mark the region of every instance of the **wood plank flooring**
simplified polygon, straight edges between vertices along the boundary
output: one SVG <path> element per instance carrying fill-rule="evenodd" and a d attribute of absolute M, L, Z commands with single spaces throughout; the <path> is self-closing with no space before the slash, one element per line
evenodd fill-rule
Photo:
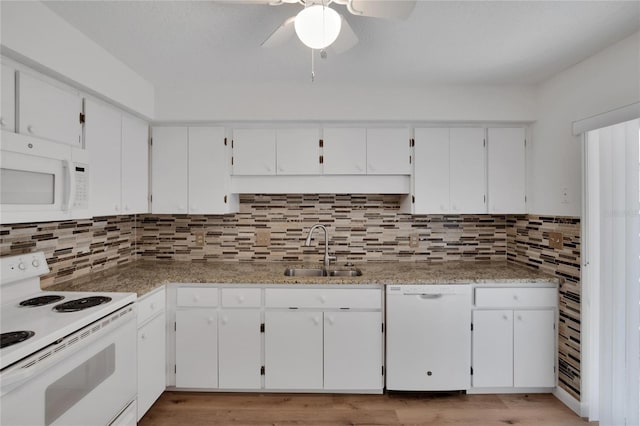
<path fill-rule="evenodd" d="M 394 393 L 381 395 L 295 394 L 202 393 L 190 392 L 165 392 L 140 421 L 138 426 L 199 425 L 436 425 L 459 426 L 464 425 L 485 426 L 500 425 L 571 426 L 588 424 L 550 394 L 487 395 Z"/>

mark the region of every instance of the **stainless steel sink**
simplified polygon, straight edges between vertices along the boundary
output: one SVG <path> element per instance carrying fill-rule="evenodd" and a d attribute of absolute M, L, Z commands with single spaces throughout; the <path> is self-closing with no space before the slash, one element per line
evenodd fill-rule
<path fill-rule="evenodd" d="M 322 268 L 286 268 L 284 274 L 286 276 L 310 277 L 326 276 L 326 271 Z"/>
<path fill-rule="evenodd" d="M 336 277 L 356 277 L 362 275 L 362 271 L 358 269 L 333 269 L 327 270 L 323 268 L 286 268 L 284 274 L 285 276 L 304 277 L 319 277 L 323 276 Z"/>
<path fill-rule="evenodd" d="M 326 271 L 327 276 L 338 277 L 355 277 L 360 276 L 362 275 L 362 271 L 358 269 L 348 269 L 342 270 L 337 269 L 333 270 L 330 270 Z"/>

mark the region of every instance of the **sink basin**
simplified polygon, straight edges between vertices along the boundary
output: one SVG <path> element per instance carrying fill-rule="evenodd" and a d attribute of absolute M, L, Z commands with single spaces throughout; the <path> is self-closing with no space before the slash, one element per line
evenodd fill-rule
<path fill-rule="evenodd" d="M 355 277 L 360 276 L 362 275 L 362 271 L 358 269 L 348 269 L 344 270 L 330 270 L 326 271 L 328 276 L 337 277 Z"/>
<path fill-rule="evenodd" d="M 323 268 L 286 268 L 284 274 L 285 276 L 304 277 L 318 277 L 322 276 L 339 277 L 356 277 L 362 275 L 362 271 L 358 269 L 334 269 L 326 270 Z"/>
<path fill-rule="evenodd" d="M 321 268 L 286 268 L 284 274 L 286 276 L 310 277 L 326 276 L 325 270 Z"/>

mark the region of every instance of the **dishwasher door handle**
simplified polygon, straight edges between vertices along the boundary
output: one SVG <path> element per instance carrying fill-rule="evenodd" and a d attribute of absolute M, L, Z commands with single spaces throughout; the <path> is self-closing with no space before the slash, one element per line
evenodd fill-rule
<path fill-rule="evenodd" d="M 423 299 L 438 299 L 443 297 L 443 293 L 405 293 L 402 295 L 409 296 L 418 296 Z"/>

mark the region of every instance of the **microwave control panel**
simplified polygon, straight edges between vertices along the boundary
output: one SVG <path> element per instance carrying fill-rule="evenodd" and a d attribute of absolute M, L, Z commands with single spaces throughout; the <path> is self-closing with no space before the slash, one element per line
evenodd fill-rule
<path fill-rule="evenodd" d="M 88 209 L 89 185 L 88 166 L 84 164 L 74 163 L 75 189 L 76 187 L 73 208 L 75 209 Z"/>

